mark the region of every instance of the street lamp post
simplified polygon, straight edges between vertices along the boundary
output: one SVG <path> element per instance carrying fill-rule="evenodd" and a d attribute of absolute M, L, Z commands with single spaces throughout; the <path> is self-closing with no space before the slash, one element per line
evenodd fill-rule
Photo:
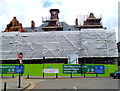
<path fill-rule="evenodd" d="M 21 51 L 18 55 L 19 59 L 19 79 L 18 88 L 21 88 L 21 67 L 23 55 Z"/>

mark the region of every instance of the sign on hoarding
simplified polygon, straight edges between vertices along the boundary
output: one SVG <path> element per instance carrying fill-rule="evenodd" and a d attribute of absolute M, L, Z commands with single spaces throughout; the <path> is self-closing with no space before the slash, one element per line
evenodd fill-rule
<path fill-rule="evenodd" d="M 20 73 L 18 72 L 23 73 L 24 73 L 24 66 L 23 65 L 19 66 L 11 65 L 4 65 L 0 66 L 0 71 L 1 69 L 3 74 L 16 73 Z"/>
<path fill-rule="evenodd" d="M 63 73 L 66 74 L 72 74 L 70 73 L 75 74 L 81 73 L 80 66 L 81 65 L 63 65 Z"/>
<path fill-rule="evenodd" d="M 43 69 L 44 73 L 59 73 L 59 69 Z"/>
<path fill-rule="evenodd" d="M 94 70 L 94 65 L 83 65 L 82 68 L 82 72 L 85 73 L 89 73 L 87 74 L 91 73 L 95 73 Z"/>
<path fill-rule="evenodd" d="M 63 73 L 66 74 L 72 74 L 70 73 L 75 74 L 80 74 L 82 72 L 83 75 L 84 73 L 87 74 L 96 74 L 96 73 L 100 74 L 104 74 L 104 66 L 102 65 L 83 65 L 81 69 L 81 65 L 63 65 Z M 82 70 L 82 71 L 81 72 L 81 70 Z"/>
<path fill-rule="evenodd" d="M 74 54 L 70 54 L 72 55 L 68 55 L 68 63 L 71 64 L 78 64 L 78 55 Z"/>
<path fill-rule="evenodd" d="M 82 72 L 87 74 L 94 73 L 95 74 L 96 73 L 100 74 L 104 74 L 104 66 L 100 65 L 83 65 L 82 70 Z"/>
<path fill-rule="evenodd" d="M 94 66 L 95 72 L 96 73 L 100 74 L 104 74 L 104 66 Z"/>

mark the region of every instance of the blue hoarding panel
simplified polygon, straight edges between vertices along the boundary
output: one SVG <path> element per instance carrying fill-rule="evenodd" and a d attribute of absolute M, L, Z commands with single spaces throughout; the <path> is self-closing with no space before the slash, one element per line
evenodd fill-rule
<path fill-rule="evenodd" d="M 16 66 L 16 73 L 19 73 L 20 70 L 20 73 L 24 73 L 24 66 Z"/>
<path fill-rule="evenodd" d="M 94 66 L 95 73 L 102 74 L 104 74 L 104 66 Z"/>

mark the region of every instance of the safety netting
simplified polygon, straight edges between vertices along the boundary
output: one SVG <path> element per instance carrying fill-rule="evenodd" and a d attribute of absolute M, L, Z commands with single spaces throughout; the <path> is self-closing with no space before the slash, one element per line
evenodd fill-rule
<path fill-rule="evenodd" d="M 3 60 L 14 59 L 18 59 L 18 53 L 21 52 L 24 54 L 24 58 L 22 59 L 40 59 L 44 56 L 47 58 L 67 58 L 69 54 L 74 54 L 78 55 L 79 58 L 88 57 L 118 57 L 118 54 L 115 34 L 114 30 L 83 30 L 79 31 L 60 31 L 42 32 L 28 32 L 24 33 L 16 32 L 3 32 L 0 37 L 2 40 L 2 42 L 0 44 L 2 47 L 1 53 L 2 55 L 1 59 Z"/>

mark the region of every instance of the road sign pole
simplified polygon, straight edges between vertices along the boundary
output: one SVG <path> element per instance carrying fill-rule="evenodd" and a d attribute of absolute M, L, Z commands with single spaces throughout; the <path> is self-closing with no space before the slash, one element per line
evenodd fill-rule
<path fill-rule="evenodd" d="M 21 88 L 21 75 L 20 70 L 21 72 L 20 67 L 20 63 L 19 66 L 19 79 L 18 88 Z"/>
<path fill-rule="evenodd" d="M 21 67 L 23 55 L 24 54 L 20 53 L 18 55 L 20 63 L 19 64 L 19 77 L 18 88 L 21 88 Z"/>

